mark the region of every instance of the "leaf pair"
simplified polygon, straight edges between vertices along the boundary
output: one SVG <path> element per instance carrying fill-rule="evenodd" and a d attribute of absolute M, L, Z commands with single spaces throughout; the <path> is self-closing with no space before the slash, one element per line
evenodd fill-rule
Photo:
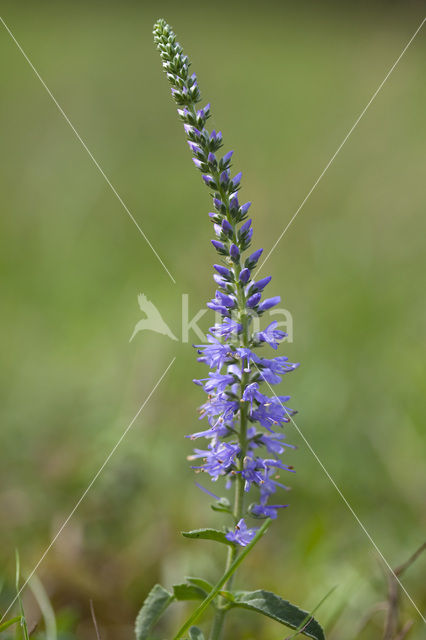
<path fill-rule="evenodd" d="M 220 595 L 228 601 L 230 608 L 240 608 L 253 611 L 266 616 L 314 640 L 326 640 L 320 625 L 310 614 L 271 592 L 263 590 L 255 591 L 221 591 Z M 137 640 L 148 640 L 150 631 L 170 604 L 175 600 L 204 600 L 213 587 L 207 582 L 198 578 L 187 578 L 187 583 L 180 584 L 173 587 L 173 592 L 170 592 L 158 584 L 153 587 L 137 617 L 135 630 Z M 196 627 L 190 627 L 189 632 L 190 640 L 203 640 L 203 633 Z"/>

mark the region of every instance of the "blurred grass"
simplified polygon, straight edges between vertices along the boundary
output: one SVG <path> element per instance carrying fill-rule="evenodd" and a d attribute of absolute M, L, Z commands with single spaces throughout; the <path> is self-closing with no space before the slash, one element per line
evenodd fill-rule
<path fill-rule="evenodd" d="M 5 20 L 176 279 L 174 287 L 5 31 L 0 41 L 4 65 L 1 116 L 4 126 L 0 247 L 2 302 L 0 321 L 3 361 L 1 372 L 0 566 L 12 584 L 15 545 L 20 549 L 23 566 L 32 567 L 173 356 L 178 359 L 42 566 L 39 572 L 57 610 L 70 607 L 79 617 L 78 638 L 93 637 L 88 600 L 94 599 L 104 639 L 131 637 L 134 614 L 155 579 L 166 582 L 199 572 L 214 579 L 220 559 L 209 547 L 179 538 L 179 530 L 219 522 L 197 490 L 185 459 L 189 446 L 183 436 L 193 430 L 200 394 L 190 381 L 200 371 L 191 346 L 146 333 L 127 343 L 139 314 L 136 297 L 141 290 L 155 303 L 176 333 L 180 332 L 181 292 L 188 292 L 194 314 L 212 294 L 209 201 L 191 163 L 151 38 L 152 22 L 162 14 L 174 27 L 193 63 L 205 98 L 213 103 L 214 125 L 224 132 L 226 148 L 235 148 L 235 166 L 244 170 L 243 197 L 254 201 L 256 245 L 269 250 L 422 18 L 421 4 L 298 4 L 265 2 L 261 5 L 217 4 L 214 12 L 190 3 L 37 3 L 4 3 Z M 264 268 L 294 319 L 295 340 L 282 351 L 303 365 L 284 385 L 299 410 L 299 426 L 391 564 L 398 565 L 423 541 L 425 521 L 424 357 L 425 189 L 424 184 L 425 38 L 420 34 Z M 329 638 L 377 638 L 379 626 L 356 635 L 361 613 L 384 596 L 384 579 L 374 550 L 300 438 L 290 427 L 286 434 L 300 449 L 290 456 L 297 469 L 289 509 L 247 563 L 244 586 L 269 588 L 309 609 L 336 583 L 338 588 L 317 617 L 330 626 L 341 603 L 345 606 Z M 236 615 L 228 637 L 267 639 L 283 631 L 252 617 L 239 627 Z M 421 610 L 426 603 L 423 558 L 403 581 Z M 417 621 L 412 640 L 422 638 L 421 622 Z M 405 615 L 417 615 L 404 599 Z M 0 595 L 3 608 L 12 592 Z"/>

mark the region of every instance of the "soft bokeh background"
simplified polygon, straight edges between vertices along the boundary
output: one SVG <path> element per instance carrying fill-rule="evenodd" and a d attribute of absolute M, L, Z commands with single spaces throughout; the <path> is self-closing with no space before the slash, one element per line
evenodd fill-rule
<path fill-rule="evenodd" d="M 0 572 L 5 579 L 0 604 L 4 611 L 13 596 L 14 550 L 18 546 L 25 573 L 30 571 L 172 358 L 174 364 L 37 572 L 63 625 L 83 640 L 96 637 L 88 611 L 92 598 L 104 640 L 133 638 L 133 619 L 150 586 L 159 579 L 168 587 L 187 573 L 215 579 L 223 559 L 221 549 L 181 538 L 178 531 L 222 523 L 197 488 L 185 457 L 191 445 L 183 436 L 195 429 L 200 391 L 190 380 L 203 372 L 190 345 L 142 332 L 129 345 L 129 337 L 140 314 L 136 295 L 142 291 L 154 302 L 177 335 L 181 332 L 181 293 L 188 293 L 191 313 L 201 309 L 213 291 L 207 193 L 193 167 L 152 39 L 152 24 L 161 14 L 173 25 L 198 74 L 203 96 L 213 104 L 214 124 L 223 130 L 227 148 L 236 149 L 235 166 L 244 171 L 242 197 L 253 200 L 256 246 L 271 247 L 420 22 L 425 9 L 423 3 L 274 3 L 60 2 L 3 2 L 3 17 L 176 279 L 174 286 L 5 30 L 1 30 L 2 85 L 1 260 L 1 367 Z M 424 279 L 426 264 L 425 240 L 426 40 L 422 31 L 271 257 L 264 272 L 272 274 L 271 294 L 280 294 L 294 321 L 294 342 L 282 350 L 303 366 L 284 383 L 300 413 L 296 422 L 389 562 L 398 566 L 422 543 L 425 533 Z M 294 428 L 287 428 L 288 439 L 300 446 L 289 458 L 297 470 L 288 508 L 246 563 L 238 582 L 246 588 L 266 587 L 309 609 L 335 584 L 337 589 L 317 614 L 332 640 L 381 638 L 382 612 L 363 633 L 358 633 L 362 615 L 385 596 L 386 578 L 377 553 Z M 227 637 L 255 640 L 284 637 L 285 631 L 276 624 L 250 615 L 230 615 Z M 408 571 L 403 583 L 422 611 L 426 604 L 425 557 Z M 416 620 L 411 639 L 424 638 L 424 627 L 409 601 L 402 599 L 403 616 Z M 185 612 L 177 605 L 166 619 L 160 637 L 169 636 Z M 30 592 L 24 598 L 31 622 L 39 616 Z"/>

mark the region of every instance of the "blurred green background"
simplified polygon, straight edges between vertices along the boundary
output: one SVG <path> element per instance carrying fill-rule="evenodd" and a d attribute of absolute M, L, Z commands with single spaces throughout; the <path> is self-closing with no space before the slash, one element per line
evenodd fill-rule
<path fill-rule="evenodd" d="M 0 602 L 3 611 L 13 597 L 14 549 L 19 548 L 24 571 L 30 571 L 172 358 L 174 364 L 37 572 L 62 620 L 81 639 L 95 638 L 88 605 L 93 598 L 103 640 L 133 638 L 133 619 L 150 586 L 159 579 L 167 587 L 187 574 L 215 579 L 224 557 L 214 546 L 182 539 L 179 531 L 223 522 L 208 507 L 209 499 L 197 489 L 186 458 L 191 445 L 183 436 L 198 427 L 196 409 L 203 399 L 191 379 L 204 373 L 191 346 L 153 333 L 141 333 L 129 344 L 132 329 L 141 316 L 136 295 L 142 291 L 153 301 L 176 334 L 180 335 L 182 293 L 188 293 L 192 315 L 213 293 L 208 194 L 194 169 L 151 35 L 153 21 L 162 15 L 172 24 L 197 73 L 203 96 L 213 107 L 213 125 L 224 132 L 226 149 L 235 149 L 235 167 L 243 171 L 242 197 L 254 201 L 255 247 L 270 248 L 423 18 L 423 3 L 264 3 L 40 2 L 4 2 L 2 16 L 174 276 L 174 286 L 3 27 L 0 40 L 2 67 L 1 278 L 1 366 L 0 571 L 5 581 Z M 389 562 L 398 566 L 422 543 L 425 535 L 424 331 L 426 310 L 424 295 L 425 248 L 426 41 L 423 29 L 265 266 L 272 278 L 271 295 L 279 294 L 294 320 L 294 342 L 281 350 L 302 365 L 282 386 L 299 412 L 296 422 Z M 360 634 L 360 618 L 385 595 L 386 577 L 377 553 L 300 437 L 290 425 L 286 436 L 300 448 L 287 456 L 298 472 L 292 479 L 291 504 L 241 570 L 239 586 L 270 589 L 308 609 L 334 585 L 338 587 L 317 615 L 332 640 L 379 639 L 384 612 L 376 613 L 370 626 Z M 265 640 L 286 635 L 280 626 L 251 615 L 229 615 L 228 638 Z M 425 556 L 404 577 L 405 586 L 422 611 L 426 606 Z M 421 619 L 404 596 L 403 618 L 416 620 L 410 639 L 424 638 Z M 177 605 L 165 620 L 161 637 L 169 636 L 186 611 Z M 24 598 L 31 625 L 39 615 L 29 591 Z M 199 323 L 207 329 L 212 317 Z"/>

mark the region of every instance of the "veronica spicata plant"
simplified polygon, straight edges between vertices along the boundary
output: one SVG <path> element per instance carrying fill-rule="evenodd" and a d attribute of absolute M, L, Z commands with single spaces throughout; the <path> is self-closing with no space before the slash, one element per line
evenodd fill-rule
<path fill-rule="evenodd" d="M 226 488 L 233 491 L 233 501 L 203 489 L 216 499 L 212 508 L 231 517 L 231 526 L 221 529 L 200 529 L 184 533 L 185 537 L 214 540 L 229 546 L 224 574 L 214 586 L 199 578 L 188 578 L 171 592 L 158 585 L 153 588 L 140 611 L 136 625 L 137 640 L 148 638 L 152 626 L 172 601 L 201 599 L 201 603 L 175 636 L 175 640 L 185 637 L 202 640 L 203 632 L 192 625 L 210 604 L 215 610 L 209 639 L 221 639 L 225 615 L 232 608 L 250 609 L 270 617 L 309 637 L 319 640 L 324 638 L 322 628 L 310 615 L 272 593 L 265 591 L 231 591 L 235 571 L 283 507 L 282 494 L 288 487 L 278 480 L 280 471 L 293 472 L 280 458 L 287 448 L 295 448 L 286 442 L 282 429 L 295 412 L 286 405 L 290 397 L 262 393 L 281 381 L 283 375 L 298 367 L 283 356 L 269 357 L 262 353 L 267 349 L 276 350 L 285 333 L 277 329 L 277 323 L 273 322 L 262 331 L 254 331 L 252 321 L 280 302 L 279 296 L 264 298 L 263 293 L 272 278 L 253 279 L 253 272 L 262 253 L 262 248 L 243 256 L 250 247 L 253 233 L 252 220 L 248 218 L 251 202 L 241 204 L 238 195 L 242 174 L 231 172 L 232 150 L 222 154 L 222 133 L 205 127 L 210 115 L 210 103 L 199 109 L 201 97 L 196 76 L 190 73 L 190 64 L 169 25 L 162 19 L 154 25 L 154 37 L 187 138 L 193 161 L 212 197 L 212 211 L 209 215 L 215 236 L 211 242 L 219 257 L 213 276 L 217 287 L 214 298 L 206 305 L 222 318 L 210 329 L 207 345 L 196 345 L 200 361 L 209 367 L 208 377 L 194 381 L 208 396 L 201 408 L 201 417 L 207 420 L 206 428 L 189 436 L 193 440 L 204 439 L 208 443 L 202 448 L 196 448 L 190 458 L 196 472 L 207 474 L 214 483 L 223 476 Z M 249 525 L 249 519 L 263 520 L 262 526 Z"/>

